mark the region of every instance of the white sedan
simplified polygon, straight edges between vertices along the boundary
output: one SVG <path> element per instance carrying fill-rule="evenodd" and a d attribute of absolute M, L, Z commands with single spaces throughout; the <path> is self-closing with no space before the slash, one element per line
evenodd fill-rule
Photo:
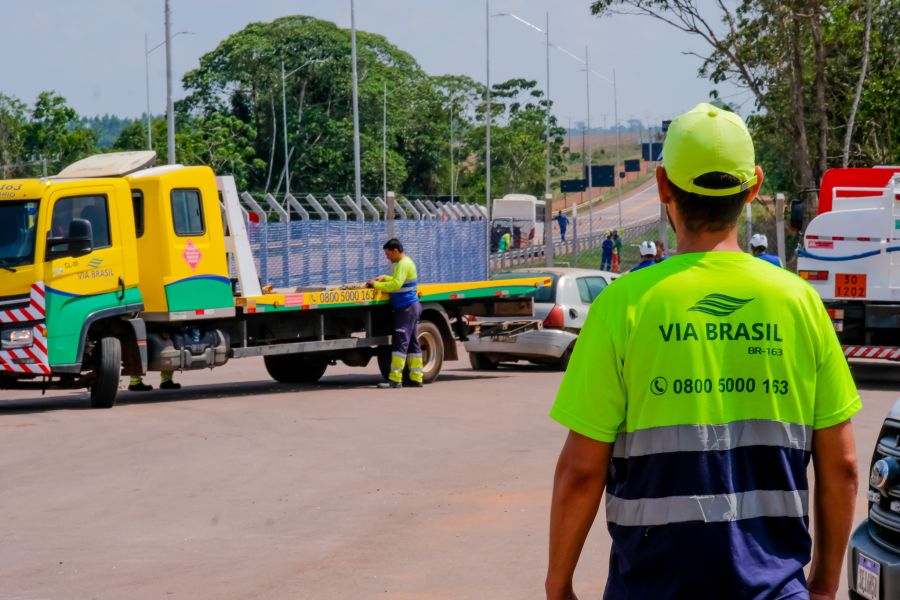
<path fill-rule="evenodd" d="M 619 275 L 605 271 L 570 268 L 556 268 L 536 269 L 532 268 L 497 274 L 492 279 L 546 277 L 551 280 L 551 285 L 540 288 L 534 297 L 534 317 L 539 323 L 538 327 L 517 335 L 476 333 L 465 344 L 473 370 L 489 370 L 497 368 L 500 363 L 526 360 L 536 364 L 554 364 L 565 370 L 573 348 L 593 300 Z M 477 332 L 481 323 L 494 323 L 499 319 L 482 319 L 474 325 Z"/>

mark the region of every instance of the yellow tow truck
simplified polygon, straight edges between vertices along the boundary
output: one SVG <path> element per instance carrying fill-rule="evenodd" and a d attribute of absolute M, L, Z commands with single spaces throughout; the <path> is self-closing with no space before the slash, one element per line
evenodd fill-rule
<path fill-rule="evenodd" d="M 208 166 L 156 166 L 153 151 L 96 155 L 73 164 L 51 178 L 0 181 L 0 389 L 88 388 L 93 407 L 106 408 L 114 406 L 121 375 L 144 375 L 147 371 L 182 370 L 222 367 L 231 359 L 263 355 L 268 374 L 281 383 L 318 382 L 329 365 L 339 360 L 351 366 L 366 366 L 374 356 L 384 375 L 389 370 L 391 333 L 388 296 L 370 289 L 327 288 L 274 290 L 259 281 L 232 176 L 216 176 Z M 423 347 L 426 383 L 437 378 L 444 360 L 457 360 L 456 339 L 467 339 L 467 316 L 531 316 L 531 296 L 544 280 L 519 280 L 420 284 L 419 290 L 423 311 L 418 334 Z"/>

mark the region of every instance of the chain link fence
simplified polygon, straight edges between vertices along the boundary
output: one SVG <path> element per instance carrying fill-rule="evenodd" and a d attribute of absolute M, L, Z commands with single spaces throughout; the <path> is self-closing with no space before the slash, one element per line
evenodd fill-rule
<path fill-rule="evenodd" d="M 393 223 L 386 221 L 387 203 L 380 198 L 370 201 L 364 196 L 359 204 L 347 195 L 339 200 L 330 195 L 320 198 L 310 195 L 303 197 L 286 196 L 276 198 L 270 194 L 260 197 L 245 192 L 240 195 L 243 214 L 254 259 L 261 283 L 283 288 L 330 286 L 363 282 L 375 276 L 391 272 L 392 267 L 383 255 L 382 244 L 392 235 L 402 242 L 406 252 L 416 261 L 420 282 L 453 282 L 481 280 L 487 278 L 487 234 L 483 209 L 475 205 L 400 198 L 396 202 Z"/>

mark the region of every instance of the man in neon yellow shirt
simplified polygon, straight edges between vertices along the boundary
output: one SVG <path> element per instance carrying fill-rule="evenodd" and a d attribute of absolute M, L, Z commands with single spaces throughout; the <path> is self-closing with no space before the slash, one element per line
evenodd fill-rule
<path fill-rule="evenodd" d="M 671 122 L 657 175 L 660 198 L 676 232 L 679 255 L 615 281 L 593 302 L 550 415 L 570 430 L 557 466 L 551 511 L 549 564 L 546 586 L 547 598 L 575 598 L 571 578 L 605 489 L 607 522 L 612 544 L 605 598 L 776 599 L 835 598 L 852 521 L 857 487 L 856 460 L 851 419 L 861 403 L 828 315 L 814 289 L 793 274 L 741 252 L 735 229 L 741 209 L 756 196 L 762 181 L 750 135 L 739 116 L 705 103 Z M 806 470 L 811 457 L 815 468 L 816 488 L 811 495 Z M 808 533 L 810 503 L 814 506 L 815 540 Z M 808 581 L 803 572 L 813 555 Z"/>
<path fill-rule="evenodd" d="M 393 276 L 381 276 L 368 282 L 368 286 L 390 294 L 390 300 L 393 312 L 392 353 L 390 374 L 387 382 L 378 384 L 379 388 L 389 389 L 402 387 L 403 371 L 408 363 L 410 387 L 423 387 L 423 358 L 418 340 L 417 328 L 421 312 L 421 306 L 418 299 L 416 266 L 412 259 L 405 255 L 403 246 L 399 240 L 392 238 L 383 245 L 386 258 L 395 266 Z"/>

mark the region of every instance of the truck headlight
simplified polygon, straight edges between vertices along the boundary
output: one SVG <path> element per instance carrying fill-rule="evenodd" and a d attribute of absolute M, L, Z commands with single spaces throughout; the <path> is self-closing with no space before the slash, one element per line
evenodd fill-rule
<path fill-rule="evenodd" d="M 26 348 L 32 346 L 33 342 L 33 332 L 30 327 L 25 329 L 8 329 L 0 332 L 0 348 L 7 349 Z"/>
<path fill-rule="evenodd" d="M 882 492 L 885 493 L 892 483 L 900 469 L 897 460 L 892 458 L 885 458 L 877 461 L 873 464 L 870 476 L 870 485 Z"/>

